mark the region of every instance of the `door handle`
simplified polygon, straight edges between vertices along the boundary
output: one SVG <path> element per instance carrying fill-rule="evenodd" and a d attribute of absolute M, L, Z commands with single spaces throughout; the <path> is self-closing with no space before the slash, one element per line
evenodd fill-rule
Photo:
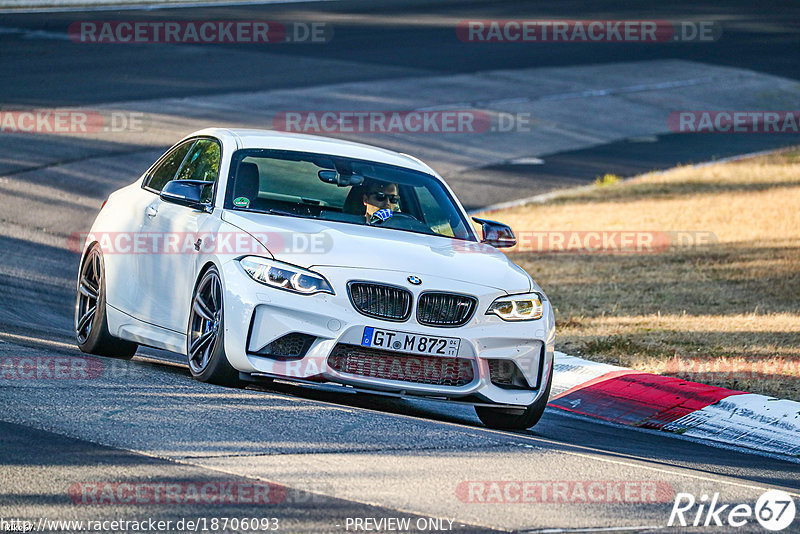
<path fill-rule="evenodd" d="M 145 211 L 147 217 L 151 218 L 152 219 L 153 218 L 157 215 L 158 211 L 155 207 L 151 206 L 148 206 Z"/>

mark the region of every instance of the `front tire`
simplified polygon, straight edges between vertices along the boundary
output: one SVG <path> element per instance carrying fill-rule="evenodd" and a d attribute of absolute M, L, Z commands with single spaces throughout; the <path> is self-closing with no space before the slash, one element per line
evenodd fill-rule
<path fill-rule="evenodd" d="M 531 428 L 537 424 L 544 412 L 548 402 L 553 378 L 552 364 L 545 392 L 540 398 L 520 413 L 514 413 L 505 409 L 479 406 L 475 406 L 476 413 L 480 420 L 489 428 L 508 430 L 522 430 Z"/>
<path fill-rule="evenodd" d="M 216 267 L 211 267 L 203 274 L 195 290 L 192 300 L 187 336 L 187 351 L 189 367 L 192 377 L 197 381 L 232 387 L 240 387 L 242 383 L 239 378 L 239 372 L 229 364 L 224 347 L 224 312 L 222 283 Z"/>
<path fill-rule="evenodd" d="M 85 353 L 123 359 L 131 359 L 137 351 L 138 344 L 117 338 L 109 333 L 106 309 L 106 287 L 104 273 L 104 263 L 102 253 L 99 245 L 95 244 L 88 251 L 81 266 L 79 277 L 75 314 L 75 330 L 77 343 L 80 350 Z"/>

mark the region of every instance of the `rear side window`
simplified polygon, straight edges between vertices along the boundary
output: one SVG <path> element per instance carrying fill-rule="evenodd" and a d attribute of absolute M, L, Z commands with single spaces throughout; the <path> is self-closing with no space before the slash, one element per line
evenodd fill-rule
<path fill-rule="evenodd" d="M 166 183 L 172 180 L 190 149 L 194 143 L 193 139 L 184 143 L 173 149 L 150 174 L 148 181 L 145 187 L 160 192 Z"/>

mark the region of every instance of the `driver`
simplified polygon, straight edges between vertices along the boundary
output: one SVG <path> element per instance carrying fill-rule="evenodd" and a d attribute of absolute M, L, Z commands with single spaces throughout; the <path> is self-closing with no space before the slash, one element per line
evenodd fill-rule
<path fill-rule="evenodd" d="M 366 209 L 366 220 L 369 224 L 374 218 L 380 220 L 385 220 L 392 216 L 393 212 L 399 211 L 399 205 L 400 199 L 398 186 L 394 183 L 380 182 L 371 182 L 365 185 L 365 191 L 362 196 L 362 201 Z"/>

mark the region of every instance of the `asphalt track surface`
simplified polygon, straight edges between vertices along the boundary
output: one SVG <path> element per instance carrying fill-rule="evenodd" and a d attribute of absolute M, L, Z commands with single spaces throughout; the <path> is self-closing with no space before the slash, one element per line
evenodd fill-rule
<path fill-rule="evenodd" d="M 659 481 L 673 489 L 697 494 L 719 492 L 723 503 L 753 502 L 768 487 L 800 494 L 800 467 L 794 462 L 709 446 L 663 434 L 612 426 L 550 409 L 534 430 L 516 433 L 484 430 L 469 407 L 327 392 L 287 385 L 230 390 L 193 382 L 181 357 L 144 347 L 134 361 L 86 360 L 73 346 L 71 324 L 78 256 L 64 248 L 67 232 L 87 229 L 105 195 L 126 183 L 161 152 L 152 146 L 102 146 L 102 141 L 5 136 L 7 151 L 0 158 L 0 221 L 0 358 L 61 358 L 102 368 L 90 380 L 2 379 L 0 383 L 3 410 L 0 416 L 0 513 L 4 518 L 65 519 L 224 517 L 279 517 L 282 532 L 344 532 L 347 517 L 449 517 L 456 531 L 535 531 L 541 529 L 617 529 L 646 532 L 665 526 L 673 503 L 540 503 L 498 505 L 464 502 L 456 497 L 460 482 L 480 480 L 582 481 Z M 756 70 L 796 79 L 800 68 L 799 5 L 775 2 L 690 2 L 624 7 L 608 2 L 522 3 L 464 2 L 421 2 L 351 2 L 192 9 L 191 18 L 328 20 L 336 22 L 336 38 L 327 46 L 288 47 L 256 53 L 241 46 L 208 47 L 202 61 L 187 61 L 178 46 L 78 48 L 64 41 L 30 38 L 30 34 L 0 33 L 0 103 L 3 107 L 88 105 L 126 100 L 198 96 L 242 90 L 307 87 L 354 79 L 382 79 L 440 73 L 604 63 L 639 59 L 678 58 Z M 728 20 L 724 41 L 702 45 L 545 47 L 465 45 L 452 38 L 452 22 L 469 18 L 645 18 Z M 541 191 L 585 182 L 600 172 L 634 173 L 651 168 L 771 148 L 793 142 L 785 137 L 751 136 L 684 140 L 681 136 L 664 136 L 646 143 L 620 142 L 552 156 L 544 166 L 500 166 L 476 171 L 539 184 Z M 71 486 L 95 482 L 273 482 L 286 487 L 289 498 L 272 505 L 83 505 L 70 499 Z M 0 27 L 60 32 L 76 18 L 116 19 L 120 14 L 0 15 Z M 174 11 L 126 12 L 125 17 L 174 19 L 190 16 Z M 724 532 L 725 527 L 678 530 Z M 738 532 L 764 531 L 754 523 Z"/>
<path fill-rule="evenodd" d="M 186 98 L 250 91 L 306 88 L 355 81 L 371 82 L 439 75 L 472 74 L 489 70 L 598 65 L 675 59 L 750 70 L 791 79 L 800 78 L 800 7 L 796 3 L 731 1 L 727 2 L 525 2 L 388 0 L 380 3 L 369 1 L 330 2 L 137 11 L 34 14 L 0 13 L 0 106 L 5 109 L 87 106 L 173 97 Z M 607 172 L 623 176 L 682 163 L 698 162 L 800 143 L 800 136 L 787 134 L 735 135 L 665 135 L 595 144 L 591 147 L 549 153 L 543 165 L 528 166 L 491 162 L 458 175 L 446 175 L 468 209 L 525 196 L 541 193 L 563 186 L 584 184 Z M 327 23 L 334 29 L 330 42 L 260 46 L 233 44 L 180 47 L 163 44 L 78 45 L 65 38 L 68 26 L 75 21 L 129 20 L 164 21 L 181 20 L 274 20 L 282 22 Z M 723 29 L 719 40 L 712 42 L 662 43 L 577 43 L 495 44 L 465 43 L 453 37 L 458 21 L 489 18 L 544 19 L 652 19 L 693 22 L 712 21 Z M 469 184 L 501 179 L 509 192 L 501 197 Z M 779 102 L 778 109 L 795 109 L 795 102 Z M 126 146 L 109 146 L 107 151 L 124 151 Z"/>
<path fill-rule="evenodd" d="M 369 80 L 384 77 L 401 77 L 414 73 L 466 73 L 495 69 L 574 65 L 674 58 L 745 68 L 800 80 L 800 36 L 797 29 L 800 7 L 796 3 L 776 1 L 753 2 L 741 1 L 613 2 L 609 1 L 509 2 L 443 0 L 435 3 L 418 0 L 376 2 L 362 1 L 144 11 L 104 12 L 45 14 L 0 14 L 1 26 L 63 32 L 75 20 L 248 20 L 309 21 L 330 22 L 335 28 L 331 42 L 255 48 L 249 44 L 209 46 L 203 60 L 189 60 L 169 45 L 96 47 L 21 38 L 12 34 L 2 37 L 3 103 L 46 106 L 97 103 L 270 88 L 292 88 L 359 79 Z M 663 44 L 601 43 L 590 46 L 571 46 L 567 43 L 503 44 L 499 48 L 492 44 L 465 43 L 453 38 L 455 24 L 465 19 L 527 19 L 701 20 L 723 21 L 723 37 L 716 42 Z M 347 69 L 311 69 L 309 60 L 356 62 Z"/>

